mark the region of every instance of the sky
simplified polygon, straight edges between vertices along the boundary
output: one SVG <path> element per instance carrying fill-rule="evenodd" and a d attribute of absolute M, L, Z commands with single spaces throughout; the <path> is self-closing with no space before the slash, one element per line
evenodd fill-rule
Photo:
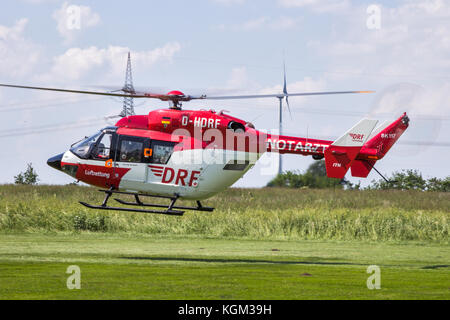
<path fill-rule="evenodd" d="M 335 139 L 364 117 L 385 120 L 394 120 L 407 111 L 411 119 L 410 127 L 384 159 L 376 164 L 377 169 L 388 176 L 398 170 L 417 169 L 427 178 L 449 176 L 450 138 L 450 0 L 361 1 L 339 0 L 272 0 L 114 1 L 99 0 L 93 1 L 19 0 L 5 2 L 0 13 L 0 83 L 71 88 L 121 88 L 124 83 L 127 53 L 131 51 L 134 84 L 138 89 L 181 90 L 187 94 L 215 93 L 280 93 L 283 81 L 283 59 L 286 63 L 288 92 L 301 92 L 352 90 L 375 90 L 374 94 L 349 95 L 290 98 L 291 114 L 284 106 L 283 133 L 288 135 Z M 72 178 L 47 166 L 47 159 L 69 149 L 71 144 L 115 122 L 104 118 L 120 113 L 123 101 L 116 98 L 90 96 L 0 88 L 0 120 L 1 165 L 0 183 L 13 183 L 15 175 L 26 169 L 27 163 L 33 163 L 42 184 L 66 184 L 72 182 Z M 253 123 L 257 129 L 273 130 L 278 128 L 278 99 L 232 101 L 190 102 L 183 108 L 226 110 L 232 115 Z M 240 187 L 262 187 L 275 176 L 276 170 L 266 170 L 270 159 L 264 159 L 234 185 Z M 304 172 L 313 161 L 310 157 L 284 155 L 283 169 Z M 136 100 L 136 114 L 145 114 L 152 110 L 168 107 L 164 101 Z M 350 181 L 364 185 L 380 177 L 373 171 L 366 180 L 356 179 L 347 174 Z"/>

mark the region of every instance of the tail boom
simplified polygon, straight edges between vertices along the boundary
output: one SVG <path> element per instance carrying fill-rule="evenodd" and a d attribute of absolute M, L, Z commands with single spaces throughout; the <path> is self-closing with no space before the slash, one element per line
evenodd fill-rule
<path fill-rule="evenodd" d="M 325 158 L 327 173 L 327 177 L 343 179 L 350 167 L 352 176 L 366 178 L 377 161 L 383 158 L 408 127 L 409 123 L 409 119 L 405 113 L 395 121 L 391 123 L 384 122 L 376 129 L 377 120 L 363 119 L 338 139 L 334 141 L 285 136 L 267 135 L 266 142 L 266 151 L 284 154 L 295 154 L 307 156 L 311 156 L 317 160 Z"/>
<path fill-rule="evenodd" d="M 275 152 L 283 154 L 294 154 L 308 156 L 319 157 L 323 158 L 325 150 L 332 144 L 332 141 L 315 139 L 311 139 L 298 137 L 282 136 L 268 135 L 266 141 L 267 148 L 267 152 Z"/>

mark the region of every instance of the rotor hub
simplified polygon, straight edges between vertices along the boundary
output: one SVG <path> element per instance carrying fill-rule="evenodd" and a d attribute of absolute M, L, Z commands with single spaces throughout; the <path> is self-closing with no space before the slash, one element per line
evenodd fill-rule
<path fill-rule="evenodd" d="M 182 92 L 177 90 L 175 90 L 168 92 L 167 95 L 170 96 L 184 96 L 186 95 Z"/>
<path fill-rule="evenodd" d="M 187 101 L 184 93 L 178 90 L 173 90 L 169 92 L 165 95 L 168 97 L 169 105 L 170 108 L 180 110 L 182 106 L 181 101 Z"/>

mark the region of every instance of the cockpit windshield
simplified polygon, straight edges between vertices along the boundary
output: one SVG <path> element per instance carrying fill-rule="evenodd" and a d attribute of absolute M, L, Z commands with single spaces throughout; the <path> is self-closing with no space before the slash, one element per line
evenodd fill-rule
<path fill-rule="evenodd" d="M 91 136 L 86 138 L 81 141 L 76 143 L 70 150 L 72 152 L 81 158 L 87 158 L 89 155 L 91 148 L 98 140 L 102 133 L 102 131 L 99 132 Z"/>

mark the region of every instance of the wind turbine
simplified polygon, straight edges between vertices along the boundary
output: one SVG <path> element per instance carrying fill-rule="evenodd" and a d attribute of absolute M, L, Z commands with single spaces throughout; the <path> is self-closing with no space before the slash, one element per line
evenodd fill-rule
<path fill-rule="evenodd" d="M 286 99 L 286 103 L 291 117 L 292 119 L 292 116 L 289 104 L 287 87 L 286 72 L 285 61 L 283 61 L 283 70 L 284 76 L 283 91 L 283 95 L 279 95 L 277 98 L 279 99 L 279 135 L 282 135 L 282 125 L 283 115 L 282 113 L 283 101 L 284 97 Z M 283 154 L 279 153 L 279 161 L 278 172 L 279 176 L 283 172 L 282 165 L 282 155 Z"/>

